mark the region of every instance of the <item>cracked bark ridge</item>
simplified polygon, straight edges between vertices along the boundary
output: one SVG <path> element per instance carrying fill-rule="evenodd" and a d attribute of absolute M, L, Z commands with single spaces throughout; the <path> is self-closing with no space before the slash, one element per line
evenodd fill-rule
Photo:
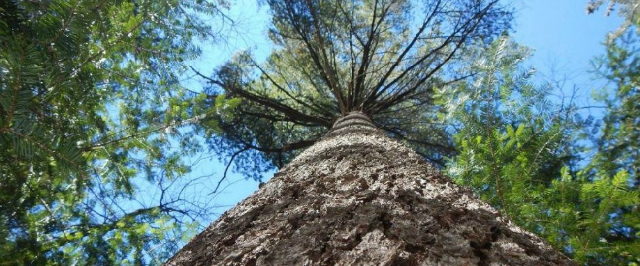
<path fill-rule="evenodd" d="M 492 207 L 473 196 L 470 190 L 457 186 L 414 152 L 400 143 L 387 137 L 371 123 L 370 119 L 362 113 L 353 112 L 335 122 L 331 130 L 319 141 L 298 156 L 255 193 L 225 213 L 169 260 L 166 265 L 570 265 L 574 263 L 533 234 L 521 229 L 502 217 Z"/>

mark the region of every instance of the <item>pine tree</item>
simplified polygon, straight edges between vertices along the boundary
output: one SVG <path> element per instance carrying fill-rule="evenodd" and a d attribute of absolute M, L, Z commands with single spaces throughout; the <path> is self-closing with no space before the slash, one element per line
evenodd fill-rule
<path fill-rule="evenodd" d="M 473 75 L 471 72 L 457 71 L 465 60 L 463 51 L 475 46 L 486 44 L 510 27 L 511 11 L 498 1 L 434 0 L 416 2 L 403 0 L 399 1 L 266 1 L 270 8 L 272 20 L 268 35 L 276 47 L 264 63 L 257 63 L 249 52 L 237 54 L 230 62 L 218 68 L 209 76 L 200 73 L 211 85 L 205 89 L 211 103 L 220 95 L 230 98 L 240 98 L 244 103 L 232 112 L 237 114 L 231 118 L 219 117 L 209 119 L 222 129 L 221 134 L 211 139 L 210 143 L 216 150 L 233 157 L 237 169 L 248 176 L 272 166 L 282 167 L 303 149 L 310 146 L 331 128 L 333 121 L 351 111 L 362 111 L 370 115 L 378 127 L 406 143 L 427 160 L 443 167 L 445 157 L 454 153 L 451 139 L 436 116 L 438 107 L 433 104 L 433 92 L 439 88 Z"/>
<path fill-rule="evenodd" d="M 562 265 L 573 264 L 568 258 L 551 248 L 536 236 L 516 226 L 487 204 L 475 198 L 469 190 L 458 187 L 409 148 L 391 139 L 373 125 L 369 117 L 360 112 L 352 112 L 337 121 L 326 135 L 294 159 L 253 195 L 222 215 L 218 220 L 197 236 L 169 261 L 166 265 L 302 265 L 364 265 L 368 264 L 401 265 L 442 264 L 459 265 L 503 263 L 513 265 Z"/>
<path fill-rule="evenodd" d="M 420 264 L 489 264 L 493 262 L 519 264 L 571 264 L 566 257 L 545 244 L 535 236 L 515 226 L 488 205 L 475 198 L 469 190 L 459 188 L 424 160 L 440 163 L 444 155 L 452 152 L 445 128 L 437 124 L 437 109 L 433 98 L 435 90 L 477 74 L 464 68 L 465 52 L 489 43 L 509 27 L 510 12 L 497 1 L 458 1 L 435 0 L 422 2 L 400 1 L 267 1 L 271 9 L 273 26 L 269 34 L 277 47 L 265 64 L 259 64 L 247 53 L 237 55 L 233 61 L 219 68 L 210 77 L 200 74 L 212 84 L 206 91 L 212 101 L 221 96 L 243 100 L 230 120 L 219 116 L 214 123 L 222 128 L 219 146 L 227 149 L 241 166 L 272 163 L 283 168 L 256 193 L 222 216 L 171 259 L 168 264 L 200 265 L 205 264 Z M 261 160 L 251 162 L 255 155 L 264 155 Z M 245 154 L 244 160 L 238 160 L 237 154 Z M 392 140 L 391 135 L 404 143 Z"/>

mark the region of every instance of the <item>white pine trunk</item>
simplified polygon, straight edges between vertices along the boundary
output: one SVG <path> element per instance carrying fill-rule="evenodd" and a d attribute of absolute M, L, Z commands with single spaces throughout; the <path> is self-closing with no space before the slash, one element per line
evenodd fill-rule
<path fill-rule="evenodd" d="M 373 125 L 364 114 L 353 112 L 337 121 L 331 131 L 278 172 L 273 178 L 254 194 L 224 214 L 168 261 L 168 265 L 409 265 L 558 265 L 573 264 L 568 258 L 551 248 L 536 236 L 519 228 L 500 216 L 493 208 L 473 196 L 469 190 L 458 187 L 409 148 L 387 137 Z"/>

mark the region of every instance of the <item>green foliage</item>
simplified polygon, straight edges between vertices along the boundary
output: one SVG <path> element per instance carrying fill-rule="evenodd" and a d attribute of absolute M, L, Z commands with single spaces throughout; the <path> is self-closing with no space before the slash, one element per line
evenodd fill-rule
<path fill-rule="evenodd" d="M 596 264 L 620 265 L 634 263 L 638 263 L 640 258 L 640 242 L 638 238 L 640 219 L 637 208 L 640 203 L 640 192 L 629 186 L 631 179 L 627 172 L 622 170 L 614 176 L 599 176 L 593 179 L 582 171 L 571 176 L 567 168 L 563 168 L 561 178 L 554 180 L 550 186 L 544 190 L 541 205 L 548 206 L 544 215 L 538 217 L 541 221 L 537 226 L 540 233 L 550 242 L 560 248 L 564 248 L 567 253 L 573 256 L 577 261 Z"/>
<path fill-rule="evenodd" d="M 638 103 L 640 99 L 640 33 L 632 28 L 615 39 L 610 39 L 607 44 L 607 54 L 594 62 L 598 74 L 609 81 L 609 85 L 601 92 L 603 100 L 607 106 L 607 113 L 603 119 L 604 123 L 602 134 L 597 143 L 599 151 L 594 161 L 594 166 L 597 171 L 606 171 L 607 175 L 612 175 L 621 170 L 626 169 L 634 179 L 636 189 L 640 186 L 640 107 Z"/>
<path fill-rule="evenodd" d="M 635 0 L 608 0 L 607 8 L 604 15 L 609 16 L 615 9 L 619 15 L 625 19 L 618 29 L 612 32 L 606 37 L 609 39 L 614 39 L 619 38 L 623 34 L 630 29 L 635 27 L 637 32 L 639 29 L 637 27 L 640 23 L 640 16 L 638 16 L 638 12 L 640 11 L 640 7 Z M 587 14 L 593 13 L 597 10 L 603 5 L 605 1 L 601 0 L 589 0 L 589 1 L 586 7 Z"/>
<path fill-rule="evenodd" d="M 550 91 L 529 84 L 531 72 L 518 66 L 527 55 L 527 50 L 513 43 L 506 37 L 479 51 L 478 59 L 471 67 L 477 70 L 478 75 L 467 82 L 449 90 L 443 89 L 438 96 L 448 112 L 444 114 L 456 129 L 454 137 L 460 154 L 450 160 L 446 171 L 457 183 L 469 186 L 484 200 L 501 210 L 502 214 L 529 230 L 538 234 L 558 249 L 563 251 L 581 263 L 611 265 L 638 263 L 640 246 L 638 206 L 640 202 L 640 193 L 633 184 L 635 177 L 631 172 L 634 166 L 628 159 L 611 168 L 599 158 L 606 156 L 613 161 L 627 158 L 604 150 L 593 157 L 589 165 L 580 164 L 578 158 L 583 148 L 578 143 L 580 129 L 586 122 L 573 117 L 575 106 L 559 106 L 547 99 Z M 615 143 L 632 143 L 628 138 Z M 616 136 L 624 131 L 611 130 Z M 610 139 L 606 132 L 602 138 Z"/>
<path fill-rule="evenodd" d="M 311 145 L 330 129 L 334 121 L 350 111 L 364 111 L 388 134 L 407 143 L 428 160 L 442 165 L 444 156 L 452 154 L 451 140 L 436 116 L 438 106 L 433 105 L 432 96 L 434 88 L 454 83 L 471 73 L 450 73 L 464 62 L 463 52 L 476 44 L 490 41 L 510 26 L 511 10 L 498 1 L 439 0 L 419 1 L 303 1 L 264 1 L 270 7 L 271 17 L 269 36 L 275 46 L 266 62 L 256 62 L 249 52 L 240 53 L 224 66 L 217 68 L 211 76 L 204 76 L 212 85 L 205 90 L 211 99 L 220 94 L 244 99 L 233 119 L 217 119 L 216 125 L 221 126 L 222 134 L 209 140 L 211 146 L 235 159 L 234 164 L 237 169 L 249 174 L 276 166 L 282 167 L 302 149 Z"/>
<path fill-rule="evenodd" d="M 194 153 L 198 147 L 193 139 L 180 134 L 179 129 L 187 127 L 213 110 L 199 110 L 193 107 L 198 98 L 188 96 L 178 82 L 178 74 L 187 67 L 181 63 L 198 55 L 198 48 L 191 44 L 192 39 L 211 36 L 210 27 L 195 18 L 199 15 L 215 15 L 220 3 L 197 1 L 2 1 L 0 9 L 0 261 L 9 264 L 134 264 L 164 259 L 179 245 L 181 238 L 194 230 L 182 225 L 194 222 L 199 213 L 184 207 L 185 196 L 172 193 L 170 181 L 190 170 L 179 156 Z M 141 180 L 156 185 L 160 196 L 139 195 Z"/>
<path fill-rule="evenodd" d="M 599 264 L 639 263 L 639 219 L 640 125 L 638 62 L 635 7 L 628 1 L 612 1 L 622 5 L 628 23 L 609 40 L 607 56 L 599 61 L 600 73 L 614 84 L 615 97 L 603 96 L 608 107 L 601 135 L 594 135 L 598 149 L 587 165 L 579 164 L 582 150 L 578 133 L 586 122 L 572 116 L 575 106 L 556 106 L 548 99 L 549 89 L 530 85 L 531 70 L 518 67 L 529 51 L 498 35 L 509 28 L 510 12 L 496 1 L 268 1 L 273 17 L 270 34 L 277 47 L 265 63 L 256 63 L 248 53 L 238 54 L 232 62 L 217 69 L 202 93 L 183 89 L 178 76 L 188 70 L 185 62 L 199 54 L 193 39 L 216 37 L 200 17 L 217 15 L 225 3 L 194 0 L 138 1 L 54 0 L 50 1 L 5 1 L 0 4 L 0 262 L 8 264 L 138 264 L 162 262 L 197 230 L 199 219 L 208 218 L 209 210 L 188 199 L 183 192 L 191 181 L 181 182 L 191 166 L 182 159 L 205 149 L 198 133 L 214 151 L 230 156 L 236 168 L 259 180 L 259 173 L 289 161 L 299 150 L 316 142 L 343 113 L 357 109 L 368 113 L 382 130 L 412 146 L 427 159 L 441 164 L 443 156 L 457 153 L 446 169 L 457 182 L 472 187 L 478 195 L 520 225 L 536 233 L 580 262 Z"/>

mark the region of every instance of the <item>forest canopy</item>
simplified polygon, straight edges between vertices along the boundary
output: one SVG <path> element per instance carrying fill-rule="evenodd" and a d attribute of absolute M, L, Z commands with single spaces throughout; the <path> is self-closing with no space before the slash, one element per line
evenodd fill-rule
<path fill-rule="evenodd" d="M 216 216 L 212 200 L 229 172 L 234 171 L 261 182 L 265 171 L 280 168 L 326 133 L 339 117 L 351 111 L 364 111 L 382 131 L 405 144 L 522 227 L 535 233 L 581 264 L 630 265 L 640 264 L 640 177 L 639 32 L 638 5 L 631 1 L 592 1 L 584 4 L 588 13 L 620 14 L 625 23 L 608 36 L 604 36 L 605 54 L 593 60 L 593 74 L 609 83 L 596 93 L 602 117 L 585 116 L 585 107 L 570 99 L 553 99 L 554 91 L 562 88 L 533 81 L 537 71 L 523 63 L 532 51 L 510 39 L 514 10 L 507 1 L 473 0 L 260 1 L 269 11 L 268 36 L 273 47 L 266 60 L 259 60 L 249 51 L 237 52 L 229 62 L 203 70 L 191 64 L 209 44 L 225 41 L 226 33 L 236 23 L 226 12 L 230 4 L 225 1 L 178 0 L 142 1 L 53 0 L 49 1 L 7 1 L 0 3 L 0 261 L 12 264 L 161 264 Z M 227 167 L 215 170 L 215 175 L 193 176 L 194 165 L 203 157 L 222 158 Z M 186 72 L 207 84 L 201 87 L 183 81 Z"/>

